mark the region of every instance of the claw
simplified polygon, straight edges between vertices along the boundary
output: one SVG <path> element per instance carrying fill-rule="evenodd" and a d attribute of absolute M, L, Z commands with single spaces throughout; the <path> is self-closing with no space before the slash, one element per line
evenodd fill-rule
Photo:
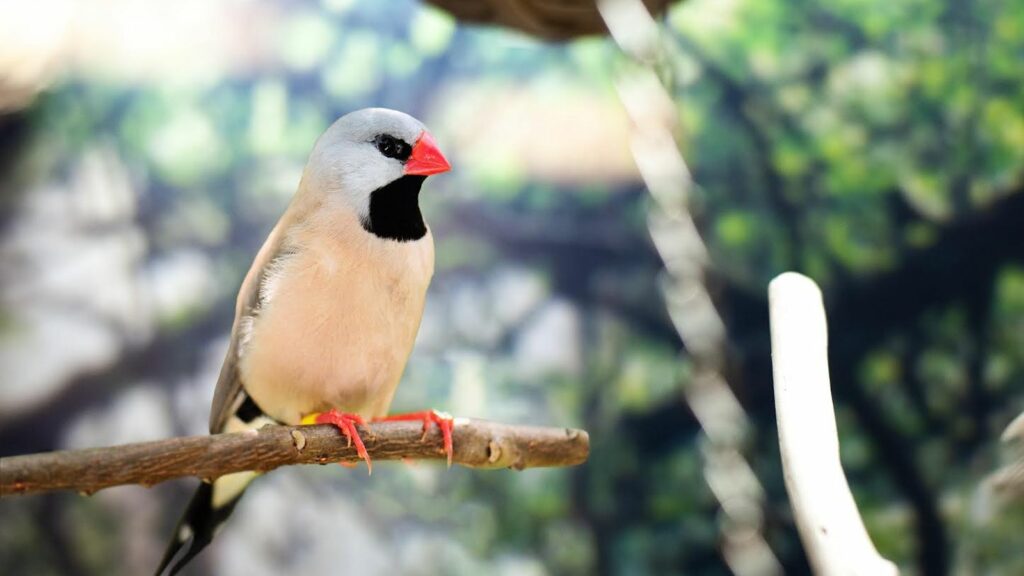
<path fill-rule="evenodd" d="M 452 433 L 454 421 L 451 415 L 446 413 L 434 410 L 425 410 L 425 411 L 375 418 L 374 421 L 422 421 L 423 425 L 423 434 L 422 439 L 425 440 L 431 423 L 436 424 L 442 433 L 444 449 L 447 456 L 447 464 L 450 469 L 452 464 L 453 454 L 453 448 Z"/>
<path fill-rule="evenodd" d="M 302 424 L 330 424 L 335 426 L 347 437 L 349 446 L 355 445 L 357 453 L 367 464 L 368 472 L 372 475 L 372 463 L 356 427 L 365 425 L 363 418 L 357 414 L 341 413 L 334 409 L 326 412 L 308 415 L 303 419 Z"/>

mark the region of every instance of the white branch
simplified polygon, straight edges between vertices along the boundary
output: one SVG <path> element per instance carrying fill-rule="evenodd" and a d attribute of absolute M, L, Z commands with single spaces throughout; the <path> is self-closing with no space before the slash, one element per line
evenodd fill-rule
<path fill-rule="evenodd" d="M 828 372 L 826 319 L 821 292 L 811 279 L 795 273 L 784 273 L 769 284 L 769 295 L 775 396 L 779 437 L 785 482 L 794 511 L 799 532 L 815 573 L 824 576 L 840 575 L 861 576 L 896 575 L 898 571 L 894 564 L 879 555 L 866 531 L 840 463 L 838 438 Z"/>

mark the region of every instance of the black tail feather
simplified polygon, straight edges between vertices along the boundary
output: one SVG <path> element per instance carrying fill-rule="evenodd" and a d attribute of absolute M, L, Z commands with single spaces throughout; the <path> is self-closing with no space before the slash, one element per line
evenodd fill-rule
<path fill-rule="evenodd" d="M 213 488 L 212 484 L 204 482 L 198 488 L 177 526 L 166 551 L 156 571 L 156 576 L 160 576 L 184 547 L 188 545 L 184 553 L 170 569 L 167 576 L 172 576 L 181 570 L 189 561 L 203 550 L 212 540 L 216 530 L 230 515 L 241 497 L 241 493 L 229 503 L 215 509 L 212 504 Z"/>

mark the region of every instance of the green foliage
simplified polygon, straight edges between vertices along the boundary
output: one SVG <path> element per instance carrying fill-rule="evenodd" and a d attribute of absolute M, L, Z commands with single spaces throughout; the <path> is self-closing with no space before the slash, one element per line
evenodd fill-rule
<path fill-rule="evenodd" d="M 1012 53 L 1019 62 L 1024 40 L 1018 31 L 1021 11 L 1008 1 L 964 5 L 923 0 L 899 3 L 872 1 L 815 3 L 780 1 L 722 5 L 695 1 L 673 11 L 668 21 L 683 41 L 683 53 L 694 55 L 710 82 L 696 82 L 682 93 L 683 98 L 700 100 L 716 120 L 689 127 L 693 160 L 704 175 L 699 179 L 715 206 L 730 211 L 738 199 L 755 193 L 775 207 L 772 219 L 785 218 L 787 211 L 816 206 L 828 207 L 830 222 L 804 229 L 797 239 L 801 244 L 828 247 L 823 255 L 807 251 L 787 265 L 817 267 L 823 257 L 834 267 L 866 272 L 893 265 L 891 223 L 878 220 L 877 197 L 900 195 L 926 218 L 950 218 L 954 212 L 990 203 L 1024 171 L 1021 145 L 1024 85 L 1020 72 L 1007 66 Z M 723 148 L 722 123 L 731 123 L 739 138 L 766 138 L 759 149 Z M 735 170 L 760 167 L 738 183 Z M 719 165 L 731 168 L 725 173 L 714 172 Z"/>
<path fill-rule="evenodd" d="M 430 7 L 425 7 L 417 11 L 410 25 L 410 39 L 412 47 L 419 53 L 429 57 L 442 54 L 449 46 L 455 30 L 455 23 L 452 17 L 446 13 Z"/>

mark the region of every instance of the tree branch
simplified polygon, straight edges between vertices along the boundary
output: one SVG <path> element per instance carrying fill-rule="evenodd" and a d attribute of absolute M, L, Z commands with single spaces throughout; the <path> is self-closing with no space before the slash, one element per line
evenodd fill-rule
<path fill-rule="evenodd" d="M 780 447 L 785 483 L 794 510 L 797 526 L 815 574 L 897 575 L 896 566 L 878 553 L 867 532 L 851 492 L 840 461 L 838 436 L 832 400 L 828 366 L 826 317 L 820 290 L 811 279 L 795 273 L 785 273 L 775 278 L 769 285 L 772 354 L 774 373 L 774 386 Z"/>
<path fill-rule="evenodd" d="M 107 487 L 128 484 L 151 485 L 181 476 L 196 476 L 207 481 L 229 473 L 250 470 L 265 472 L 286 465 L 360 461 L 356 451 L 336 429 L 329 425 L 309 426 L 268 426 L 258 431 L 178 438 L 110 447 L 37 454 L 0 458 L 0 495 L 26 494 L 57 490 L 74 490 L 88 494 Z M 589 435 L 583 430 L 509 425 L 479 420 L 456 419 L 453 433 L 454 463 L 475 468 L 524 468 L 577 465 L 585 461 L 589 453 Z M 424 439 L 421 424 L 413 422 L 380 422 L 361 427 L 361 436 L 372 460 L 424 459 L 445 459 L 441 433 L 433 427 Z"/>

